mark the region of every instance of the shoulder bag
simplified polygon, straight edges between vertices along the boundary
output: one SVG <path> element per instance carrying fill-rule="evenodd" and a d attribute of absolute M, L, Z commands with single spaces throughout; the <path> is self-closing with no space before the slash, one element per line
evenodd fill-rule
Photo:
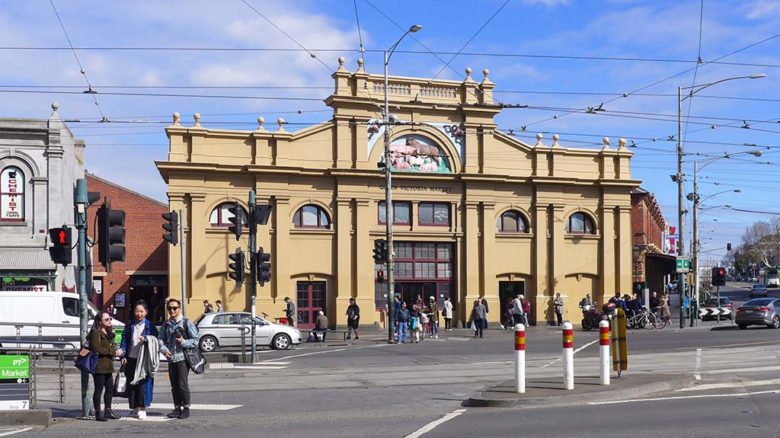
<path fill-rule="evenodd" d="M 201 353 L 198 346 L 194 348 L 182 348 L 185 356 L 185 360 L 189 368 L 196 374 L 202 374 L 205 370 L 205 366 L 207 362 L 205 358 Z M 185 333 L 188 339 L 192 339 L 192 337 L 188 327 L 188 320 L 185 318 L 184 323 Z"/>

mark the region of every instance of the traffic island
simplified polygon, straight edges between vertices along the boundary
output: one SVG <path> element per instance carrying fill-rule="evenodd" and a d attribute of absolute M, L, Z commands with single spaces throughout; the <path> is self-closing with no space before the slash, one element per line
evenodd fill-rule
<path fill-rule="evenodd" d="M 611 385 L 605 386 L 600 384 L 599 375 L 587 376 L 574 376 L 574 390 L 565 390 L 561 378 L 557 377 L 527 379 L 526 384 L 526 391 L 523 395 L 516 392 L 514 380 L 508 380 L 489 387 L 475 394 L 463 403 L 468 407 L 494 407 L 533 408 L 575 405 L 597 402 L 615 401 L 643 397 L 656 393 L 681 389 L 692 385 L 694 381 L 692 376 L 647 374 L 629 375 L 624 374 L 621 378 L 612 378 Z"/>
<path fill-rule="evenodd" d="M 47 427 L 51 424 L 52 414 L 50 409 L 30 409 L 28 410 L 0 410 L 0 425 L 5 426 L 40 426 Z"/>

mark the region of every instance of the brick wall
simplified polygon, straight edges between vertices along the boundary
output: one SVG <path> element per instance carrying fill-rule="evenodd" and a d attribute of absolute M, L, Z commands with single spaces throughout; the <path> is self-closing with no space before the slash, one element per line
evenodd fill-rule
<path fill-rule="evenodd" d="M 93 267 L 93 278 L 103 278 L 103 291 L 101 295 L 95 295 L 92 301 L 101 309 L 112 303 L 115 292 L 127 292 L 128 302 L 132 299 L 130 280 L 131 274 L 142 275 L 168 275 L 168 243 L 162 239 L 162 214 L 168 211 L 167 205 L 124 188 L 91 174 L 86 175 L 89 192 L 100 192 L 102 200 L 88 208 L 88 222 L 90 238 L 92 239 L 96 214 L 105 197 L 110 199 L 112 208 L 125 210 L 126 250 L 125 262 L 114 262 L 111 267 L 111 273 L 106 274 L 98 259 L 98 246 L 92 247 Z M 118 317 L 123 320 L 129 318 L 129 309 L 119 311 Z M 159 291 L 167 296 L 167 289 Z"/>

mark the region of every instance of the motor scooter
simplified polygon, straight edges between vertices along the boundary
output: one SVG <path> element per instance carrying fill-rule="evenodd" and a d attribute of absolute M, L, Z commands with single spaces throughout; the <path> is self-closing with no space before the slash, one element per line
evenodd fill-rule
<path fill-rule="evenodd" d="M 599 328 L 599 322 L 604 319 L 604 315 L 598 310 L 597 302 L 593 301 L 592 305 L 587 305 L 581 306 L 583 316 L 582 323 L 582 329 L 587 331 Z"/>

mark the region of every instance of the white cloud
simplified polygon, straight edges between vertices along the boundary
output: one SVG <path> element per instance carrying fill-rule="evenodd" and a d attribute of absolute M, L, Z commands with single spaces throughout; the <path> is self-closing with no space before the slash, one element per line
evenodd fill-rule
<path fill-rule="evenodd" d="M 780 3 L 776 0 L 758 0 L 748 5 L 746 17 L 753 20 L 768 18 L 776 18 L 780 17 Z"/>

